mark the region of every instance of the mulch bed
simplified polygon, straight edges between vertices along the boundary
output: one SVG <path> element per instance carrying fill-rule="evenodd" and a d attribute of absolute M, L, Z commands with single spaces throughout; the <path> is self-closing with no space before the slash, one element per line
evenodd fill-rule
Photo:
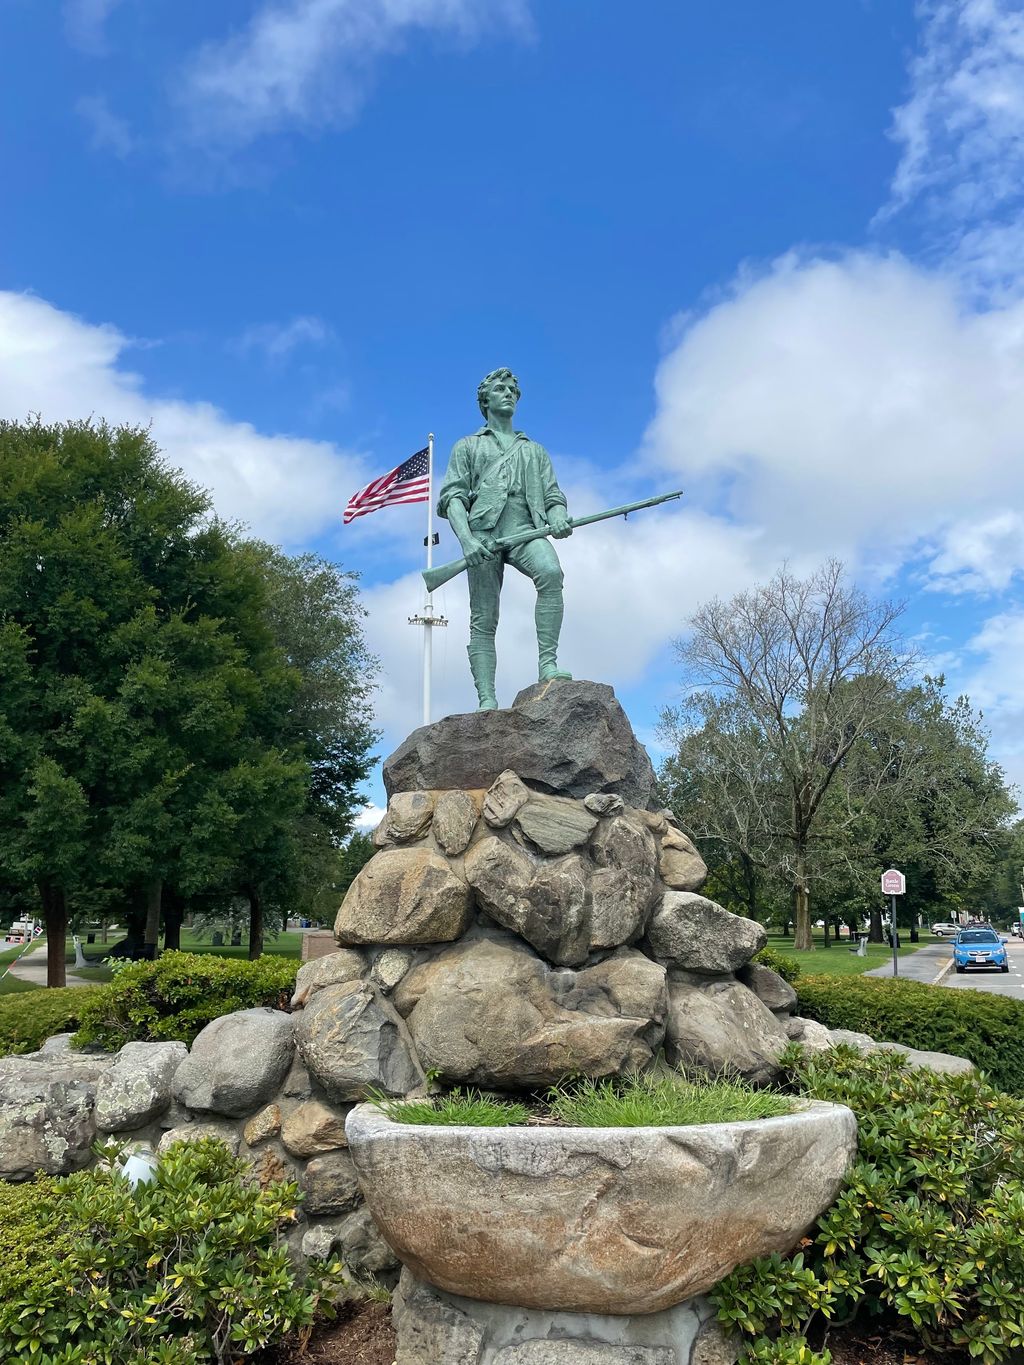
<path fill-rule="evenodd" d="M 396 1338 L 391 1323 L 389 1306 L 375 1303 L 356 1303 L 341 1308 L 335 1321 L 317 1330 L 305 1347 L 297 1345 L 282 1346 L 252 1357 L 253 1365 L 369 1365 L 393 1365 L 396 1352 Z"/>
<path fill-rule="evenodd" d="M 833 1365 L 967 1365 L 968 1356 L 959 1352 L 950 1352 L 939 1355 L 923 1351 L 913 1338 L 897 1327 L 851 1327 L 839 1329 L 828 1336 L 827 1345 L 832 1354 Z"/>

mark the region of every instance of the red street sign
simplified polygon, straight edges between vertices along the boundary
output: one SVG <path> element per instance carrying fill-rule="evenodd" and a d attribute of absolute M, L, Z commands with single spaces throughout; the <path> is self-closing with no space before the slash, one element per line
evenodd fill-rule
<path fill-rule="evenodd" d="M 904 874 L 895 869 L 889 869 L 883 873 L 881 880 L 882 893 L 887 896 L 902 895 L 906 893 L 906 882 Z"/>

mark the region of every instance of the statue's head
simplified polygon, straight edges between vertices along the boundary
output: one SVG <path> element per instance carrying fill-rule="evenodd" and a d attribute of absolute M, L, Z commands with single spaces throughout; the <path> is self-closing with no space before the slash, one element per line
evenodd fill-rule
<path fill-rule="evenodd" d="M 520 390 L 517 378 L 509 368 L 499 368 L 487 374 L 478 386 L 477 394 L 478 402 L 482 414 L 486 419 L 490 391 L 493 385 L 500 382 L 509 385 L 514 392 L 516 403 L 520 396 Z"/>

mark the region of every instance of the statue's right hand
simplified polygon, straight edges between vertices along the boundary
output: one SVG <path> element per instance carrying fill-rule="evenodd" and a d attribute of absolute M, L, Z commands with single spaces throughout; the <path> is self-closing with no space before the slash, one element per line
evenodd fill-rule
<path fill-rule="evenodd" d="M 491 546 L 475 536 L 469 536 L 462 544 L 464 557 L 468 567 L 474 567 L 493 557 L 494 550 Z"/>

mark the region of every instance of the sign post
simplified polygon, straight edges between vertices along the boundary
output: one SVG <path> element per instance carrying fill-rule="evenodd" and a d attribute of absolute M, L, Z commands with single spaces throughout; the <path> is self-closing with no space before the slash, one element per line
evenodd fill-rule
<path fill-rule="evenodd" d="M 893 974 L 894 978 L 898 977 L 898 958 L 896 912 L 896 897 L 905 894 L 906 888 L 906 880 L 904 874 L 895 869 L 889 869 L 882 874 L 881 881 L 882 894 L 891 897 L 891 937 L 893 957 Z"/>

